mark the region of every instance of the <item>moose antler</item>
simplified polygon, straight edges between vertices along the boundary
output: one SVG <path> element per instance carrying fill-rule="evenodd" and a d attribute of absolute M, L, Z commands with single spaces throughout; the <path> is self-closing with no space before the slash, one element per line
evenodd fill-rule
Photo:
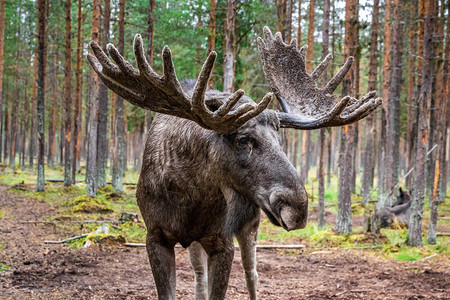
<path fill-rule="evenodd" d="M 328 82 L 324 88 L 317 88 L 315 83 L 332 59 L 331 54 L 326 57 L 311 74 L 307 74 L 305 67 L 305 59 L 306 45 L 297 52 L 295 39 L 288 45 L 283 42 L 279 32 L 273 37 L 272 33 L 268 27 L 264 27 L 266 43 L 260 38 L 257 40 L 262 59 L 264 72 L 270 86 L 281 105 L 285 113 L 278 113 L 281 127 L 301 129 L 315 129 L 325 127 L 340 126 L 360 120 L 372 112 L 381 102 L 381 98 L 373 99 L 376 95 L 375 91 L 370 92 L 358 100 L 349 96 L 344 97 L 336 104 L 336 96 L 331 94 L 344 78 L 351 66 L 353 58 L 349 58 L 334 77 Z"/>
<path fill-rule="evenodd" d="M 141 36 L 136 34 L 134 41 L 134 51 L 138 68 L 136 69 L 120 55 L 119 51 L 111 44 L 107 44 L 107 50 L 116 64 L 112 62 L 98 44 L 94 42 L 89 43 L 95 55 L 88 54 L 88 59 L 92 67 L 105 84 L 109 88 L 129 102 L 142 108 L 191 120 L 203 127 L 224 134 L 230 133 L 252 118 L 261 113 L 268 105 L 272 97 L 271 93 L 267 94 L 258 105 L 247 103 L 242 105 L 231 111 L 244 94 L 244 90 L 239 90 L 229 96 L 227 100 L 214 112 L 208 109 L 205 103 L 205 93 L 207 89 L 207 84 L 212 71 L 217 54 L 213 50 L 209 55 L 204 64 L 197 80 L 191 97 L 188 97 L 182 89 L 175 72 L 170 49 L 166 45 L 162 52 L 164 71 L 164 75 L 160 76 L 150 67 L 144 54 L 143 43 Z"/>

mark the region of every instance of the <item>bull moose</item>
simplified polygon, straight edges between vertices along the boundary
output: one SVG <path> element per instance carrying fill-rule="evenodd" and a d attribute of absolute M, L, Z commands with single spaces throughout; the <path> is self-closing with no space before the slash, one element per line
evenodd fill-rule
<path fill-rule="evenodd" d="M 180 83 L 176 75 L 169 48 L 165 46 L 162 51 L 163 75 L 158 75 L 150 66 L 146 59 L 141 36 L 135 35 L 134 46 L 137 69 L 124 59 L 113 45 L 109 44 L 106 49 L 115 64 L 95 42 L 89 43 L 94 54 L 87 57 L 92 67 L 107 87 L 134 105 L 157 112 L 148 134 L 143 157 L 143 164 L 136 193 L 138 204 L 147 228 L 147 251 L 159 299 L 175 299 L 176 284 L 174 247 L 176 243 L 189 248 L 191 262 L 195 271 L 196 299 L 224 299 L 226 293 L 234 251 L 233 236 L 237 238 L 240 247 L 246 281 L 251 299 L 257 299 L 256 241 L 261 209 L 272 223 L 289 231 L 306 227 L 308 202 L 306 191 L 297 171 L 287 158 L 281 147 L 279 128 L 313 129 L 349 124 L 367 116 L 382 102 L 373 91 L 359 99 L 346 96 L 336 103 L 336 96 L 331 95 L 350 69 L 353 59 L 349 58 L 323 89 L 316 88 L 316 81 L 331 61 L 331 55 L 327 56 L 310 75 L 305 70 L 306 46 L 297 51 L 295 39 L 289 44 L 283 43 L 280 32 L 273 36 L 268 28 L 264 27 L 265 40 L 258 38 L 258 47 L 262 57 L 263 71 L 273 93 L 269 93 L 257 104 L 240 89 L 231 94 L 207 88 L 217 53 L 210 52 L 197 79 Z M 266 109 L 274 94 L 278 100 L 284 112 Z"/>

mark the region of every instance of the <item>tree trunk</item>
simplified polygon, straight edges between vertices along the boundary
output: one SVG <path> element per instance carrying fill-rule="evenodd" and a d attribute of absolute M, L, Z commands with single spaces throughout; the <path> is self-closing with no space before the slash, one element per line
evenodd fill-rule
<path fill-rule="evenodd" d="M 277 32 L 280 32 L 282 36 L 282 39 L 285 40 L 285 36 L 286 30 L 285 32 L 286 26 L 286 0 L 278 0 L 277 3 Z"/>
<path fill-rule="evenodd" d="M 0 163 L 2 160 L 2 139 L 3 141 L 2 127 L 1 129 L 3 122 L 2 118 L 3 106 L 3 76 L 4 54 L 4 45 L 5 11 L 5 4 L 6 0 L 1 0 L 0 3 Z"/>
<path fill-rule="evenodd" d="M 313 71 L 314 49 L 314 25 L 315 11 L 314 13 L 315 5 L 315 0 L 310 0 L 310 3 L 308 17 L 308 48 L 306 54 L 306 70 L 309 74 Z"/>
<path fill-rule="evenodd" d="M 72 157 L 71 153 L 72 129 L 72 120 L 71 116 L 72 100 L 72 81 L 71 54 L 71 0 L 65 0 L 65 7 L 66 14 L 65 25 L 65 85 L 64 89 L 65 99 L 65 142 L 64 149 L 65 147 L 64 168 L 64 186 L 68 186 L 72 185 L 72 176 L 71 169 L 72 163 L 71 161 Z"/>
<path fill-rule="evenodd" d="M 227 5 L 225 27 L 225 34 L 224 38 L 225 42 L 224 51 L 224 78 L 223 91 L 228 92 L 234 92 L 235 71 L 234 73 L 235 54 L 235 50 L 233 46 L 234 45 L 235 35 L 236 6 L 237 0 L 227 0 Z"/>
<path fill-rule="evenodd" d="M 302 41 L 301 22 L 302 18 L 301 13 L 301 6 L 302 0 L 299 0 L 298 3 L 298 20 L 297 37 L 297 48 L 300 49 Z"/>
<path fill-rule="evenodd" d="M 37 122 L 38 144 L 38 158 L 37 181 L 36 190 L 39 192 L 44 191 L 44 163 L 45 141 L 45 131 L 44 133 L 45 122 L 45 67 L 46 29 L 45 31 L 46 23 L 46 0 L 38 0 L 38 48 L 37 52 L 38 56 L 38 77 L 37 100 Z"/>
<path fill-rule="evenodd" d="M 123 99 L 117 95 L 115 117 L 116 117 L 115 126 L 115 134 L 116 138 L 114 147 L 113 160 L 113 167 L 112 184 L 115 190 L 119 192 L 123 191 L 124 160 L 125 154 L 126 156 L 125 135 L 124 112 L 124 106 Z M 119 5 L 119 24 L 118 47 L 119 52 L 123 55 L 124 49 L 124 18 L 125 0 L 120 0 Z"/>
<path fill-rule="evenodd" d="M 293 0 L 286 0 L 286 17 L 285 36 L 285 40 L 289 45 L 291 41 L 292 29 L 292 20 L 293 4 Z"/>
<path fill-rule="evenodd" d="M 320 149 L 318 169 L 319 195 L 318 193 L 318 227 L 322 229 L 325 225 L 325 209 L 324 205 L 325 201 L 325 191 L 324 172 L 325 156 L 327 151 L 326 144 L 326 129 L 322 128 L 320 131 Z M 324 0 L 324 12 L 322 28 L 322 60 L 328 55 L 329 49 L 329 29 L 330 7 L 330 0 Z M 327 71 L 322 72 L 321 85 L 323 88 L 327 82 Z"/>
<path fill-rule="evenodd" d="M 76 172 L 78 167 L 76 163 L 80 161 L 81 139 L 81 122 L 82 100 L 82 73 L 81 66 L 83 57 L 82 56 L 82 23 L 82 1 L 78 0 L 77 21 L 77 48 L 76 52 L 75 89 L 74 117 L 73 141 L 72 146 L 72 182 L 75 183 L 76 181 Z"/>
<path fill-rule="evenodd" d="M 86 193 L 91 197 L 95 197 L 97 192 L 97 142 L 98 120 L 99 90 L 99 80 L 97 74 L 90 68 L 90 81 L 89 110 L 90 110 L 89 117 L 88 140 L 87 162 L 86 175 Z M 99 43 L 100 14 L 100 0 L 93 0 L 93 8 L 91 32 L 91 40 Z"/>
<path fill-rule="evenodd" d="M 106 186 L 106 174 L 108 155 L 108 134 L 107 130 L 108 126 L 108 112 L 109 108 L 108 93 L 108 89 L 103 81 L 99 81 L 99 97 L 98 120 L 97 143 L 97 186 L 102 187 Z M 104 0 L 103 21 L 103 30 L 100 31 L 102 36 L 101 41 L 102 47 L 106 52 L 106 46 L 109 42 L 110 20 L 110 0 Z"/>
<path fill-rule="evenodd" d="M 354 152 L 352 147 L 355 131 L 354 125 L 345 125 L 342 129 L 341 133 L 340 172 L 338 198 L 338 210 L 336 224 L 336 230 L 341 233 L 350 233 L 352 228 L 351 207 L 351 184 L 353 168 L 353 157 Z M 346 3 L 344 48 L 344 59 L 355 55 L 356 48 L 358 37 L 357 33 L 358 23 L 358 0 L 348 0 Z M 352 96 L 352 78 L 354 75 L 354 71 L 348 73 L 343 82 L 343 96 L 349 95 Z"/>
<path fill-rule="evenodd" d="M 215 42 L 216 22 L 216 0 L 210 0 L 210 14 L 209 25 L 208 46 L 208 55 L 211 51 L 215 51 Z M 212 75 L 209 80 L 209 86 L 214 89 L 214 67 L 211 73 Z"/>
<path fill-rule="evenodd" d="M 414 171 L 414 189 L 411 207 L 410 224 L 408 232 L 410 246 L 422 246 L 422 224 L 425 195 L 426 175 L 426 165 L 428 145 L 428 123 L 429 105 L 431 96 L 432 82 L 431 66 L 433 55 L 433 44 L 432 35 L 435 22 L 435 18 L 432 1 L 425 1 L 424 39 L 423 43 L 422 76 L 422 81 L 419 102 L 419 110 L 417 144 L 416 164 Z"/>
<path fill-rule="evenodd" d="M 447 149 L 448 131 L 450 127 L 450 78 L 449 74 L 450 46 L 450 23 L 447 18 L 446 31 L 446 38 L 444 58 L 442 83 L 444 90 L 444 95 L 446 101 L 444 101 L 443 113 L 444 117 L 440 119 L 441 121 L 441 127 L 443 131 L 442 133 L 441 140 L 442 147 L 440 157 L 440 172 L 441 176 L 440 189 L 440 197 L 439 202 L 444 202 L 447 190 L 448 170 Z M 450 1 L 447 1 L 447 16 L 450 11 Z"/>
<path fill-rule="evenodd" d="M 389 206 L 392 204 L 392 196 L 391 192 L 398 181 L 399 157 L 400 125 L 400 96 L 402 84 L 402 60 L 403 40 L 402 9 L 404 0 L 393 0 L 393 18 L 391 50 L 391 54 L 389 88 L 389 96 L 385 102 L 389 102 L 388 115 L 388 133 L 386 162 L 385 165 L 390 167 L 386 167 L 386 192 L 387 198 L 385 204 Z"/>
<path fill-rule="evenodd" d="M 56 125 L 57 109 L 58 105 L 57 100 L 59 95 L 58 88 L 58 75 L 59 53 L 56 44 L 55 47 L 55 58 L 53 74 L 53 93 L 51 111 L 51 117 L 49 121 L 48 134 L 49 135 L 48 140 L 48 144 L 47 163 L 53 171 L 54 167 L 55 145 Z"/>
<path fill-rule="evenodd" d="M 375 168 L 374 161 L 375 156 L 373 152 L 374 148 L 374 137 L 376 137 L 376 129 L 375 125 L 374 114 L 370 114 L 366 118 L 365 138 L 364 161 L 363 165 L 364 165 L 362 189 L 364 210 L 364 224 L 368 224 L 369 211 L 368 207 L 371 196 L 371 190 L 373 185 L 374 169 Z M 379 0 L 375 0 L 373 4 L 371 29 L 370 44 L 369 71 L 368 92 L 376 90 L 377 76 L 377 66 L 378 24 L 379 4 Z M 364 229 L 368 230 L 368 225 L 366 225 Z"/>
<path fill-rule="evenodd" d="M 37 89 L 37 85 L 38 63 L 38 59 L 37 61 L 38 54 L 36 50 L 34 57 L 33 66 L 33 78 L 32 93 L 31 116 L 30 133 L 29 154 L 30 152 L 29 161 L 29 168 L 32 169 L 34 164 L 35 140 L 36 126 L 35 128 L 36 120 L 36 109 Z"/>
<path fill-rule="evenodd" d="M 407 101 L 408 104 L 407 109 L 407 129 L 406 133 L 407 155 L 407 170 L 410 170 L 414 165 L 414 159 L 415 137 L 418 135 L 414 133 L 415 114 L 413 109 L 416 104 L 414 93 L 414 87 L 416 74 L 415 56 L 411 53 L 416 53 L 417 43 L 416 25 L 417 13 L 417 0 L 410 0 L 409 6 L 410 14 L 408 28 L 409 26 L 409 43 L 408 47 L 411 54 L 408 57 L 408 78 Z M 412 188 L 412 176 L 408 176 L 405 183 L 408 188 Z"/>

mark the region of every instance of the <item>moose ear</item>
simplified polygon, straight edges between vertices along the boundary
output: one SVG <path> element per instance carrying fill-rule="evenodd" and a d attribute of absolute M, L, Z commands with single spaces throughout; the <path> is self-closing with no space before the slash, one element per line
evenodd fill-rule
<path fill-rule="evenodd" d="M 399 189 L 400 195 L 404 194 L 403 193 L 403 191 L 401 187 Z"/>

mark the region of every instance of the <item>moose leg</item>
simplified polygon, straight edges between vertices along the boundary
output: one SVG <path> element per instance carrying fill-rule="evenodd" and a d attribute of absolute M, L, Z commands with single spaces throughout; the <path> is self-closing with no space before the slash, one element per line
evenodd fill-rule
<path fill-rule="evenodd" d="M 256 221 L 246 225 L 240 232 L 235 235 L 237 239 L 239 244 L 246 282 L 250 297 L 251 300 L 257 300 L 257 284 L 258 276 L 256 268 L 256 251 L 257 235 L 257 231 L 259 224 L 259 213 Z"/>
<path fill-rule="evenodd" d="M 147 241 L 146 246 L 152 271 L 157 289 L 159 300 L 174 300 L 175 298 L 176 283 L 175 264 L 174 244 L 166 241 L 153 235 L 147 234 Z"/>
<path fill-rule="evenodd" d="M 234 255 L 234 245 L 231 237 L 222 239 L 217 238 L 206 246 L 202 242 L 202 245 L 208 255 L 208 283 L 209 299 L 219 300 L 221 299 L 225 299 L 226 292 L 231 269 L 232 262 Z"/>
<path fill-rule="evenodd" d="M 207 261 L 207 255 L 205 251 L 199 242 L 193 242 L 188 249 L 191 263 L 195 272 L 195 284 L 196 288 L 195 293 L 195 300 L 207 300 L 208 294 L 208 284 Z"/>

